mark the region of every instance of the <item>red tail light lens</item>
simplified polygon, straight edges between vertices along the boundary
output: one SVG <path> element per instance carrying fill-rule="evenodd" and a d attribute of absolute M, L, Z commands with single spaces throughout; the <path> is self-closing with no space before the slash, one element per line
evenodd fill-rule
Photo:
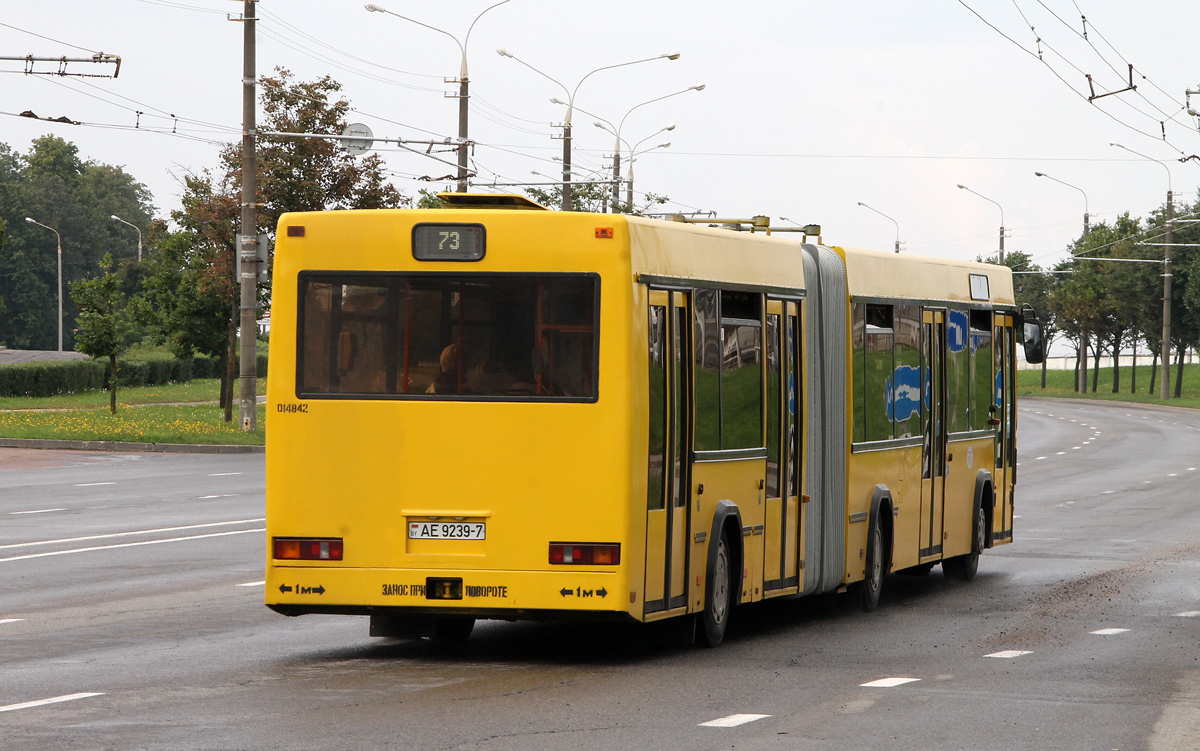
<path fill-rule="evenodd" d="M 343 540 L 338 538 L 273 538 L 273 550 L 274 558 L 278 560 L 343 560 Z"/>
<path fill-rule="evenodd" d="M 574 543 L 551 543 L 549 547 L 549 563 L 560 565 L 620 565 L 620 544 Z"/>

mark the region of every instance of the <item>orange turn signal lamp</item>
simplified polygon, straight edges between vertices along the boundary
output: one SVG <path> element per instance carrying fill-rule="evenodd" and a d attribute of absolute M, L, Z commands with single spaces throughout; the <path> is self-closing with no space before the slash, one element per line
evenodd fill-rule
<path fill-rule="evenodd" d="M 278 538 L 273 538 L 273 557 L 277 560 L 331 560 L 340 561 L 343 557 L 343 540 L 339 538 Z"/>
<path fill-rule="evenodd" d="M 600 544 L 594 543 L 551 543 L 549 547 L 549 560 L 550 564 L 575 565 L 620 565 L 620 545 L 611 543 Z"/>

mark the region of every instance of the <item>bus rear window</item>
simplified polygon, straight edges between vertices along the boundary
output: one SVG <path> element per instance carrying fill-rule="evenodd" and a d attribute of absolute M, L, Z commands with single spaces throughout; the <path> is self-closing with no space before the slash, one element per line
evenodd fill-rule
<path fill-rule="evenodd" d="M 599 278 L 595 275 L 533 275 L 342 273 L 305 272 L 300 275 L 300 317 L 298 339 L 297 393 L 303 397 L 342 396 L 393 398 L 592 401 L 596 396 Z"/>

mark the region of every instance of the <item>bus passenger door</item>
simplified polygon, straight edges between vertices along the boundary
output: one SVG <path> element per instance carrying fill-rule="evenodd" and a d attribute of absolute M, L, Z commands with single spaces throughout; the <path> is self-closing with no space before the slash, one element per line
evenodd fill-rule
<path fill-rule="evenodd" d="M 993 540 L 998 541 L 1010 541 L 1013 534 L 1013 474 L 1014 455 L 1013 442 L 1015 430 L 1015 380 L 1014 355 L 1015 342 L 1012 316 L 997 314 L 995 318 L 994 356 L 995 360 L 995 389 L 994 402 L 998 409 L 994 417 L 999 420 L 997 430 L 994 490 L 996 505 L 992 526 Z"/>
<path fill-rule="evenodd" d="M 686 339 L 689 321 L 684 293 L 652 291 L 649 312 L 649 444 L 645 596 L 644 613 L 648 614 L 686 606 L 686 563 L 688 466 L 685 441 L 690 432 L 685 424 L 690 411 L 686 403 L 688 350 Z"/>
<path fill-rule="evenodd" d="M 945 310 L 924 310 L 922 318 L 922 339 L 924 374 L 922 407 L 923 429 L 921 524 L 919 558 L 940 558 L 943 547 L 944 492 L 946 469 L 945 359 L 946 343 Z"/>
<path fill-rule="evenodd" d="M 798 588 L 803 532 L 803 520 L 799 495 L 799 444 L 801 427 L 797 386 L 799 382 L 798 313 L 797 302 L 768 301 L 766 321 L 767 399 L 767 461 L 764 558 L 764 591 L 782 593 Z"/>

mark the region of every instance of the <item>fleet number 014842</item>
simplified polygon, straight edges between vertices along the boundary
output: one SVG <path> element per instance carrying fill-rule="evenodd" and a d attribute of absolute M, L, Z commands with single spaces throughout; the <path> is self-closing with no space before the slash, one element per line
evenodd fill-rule
<path fill-rule="evenodd" d="M 408 538 L 413 539 L 445 539 L 478 540 L 485 539 L 485 522 L 410 522 L 408 526 Z"/>

